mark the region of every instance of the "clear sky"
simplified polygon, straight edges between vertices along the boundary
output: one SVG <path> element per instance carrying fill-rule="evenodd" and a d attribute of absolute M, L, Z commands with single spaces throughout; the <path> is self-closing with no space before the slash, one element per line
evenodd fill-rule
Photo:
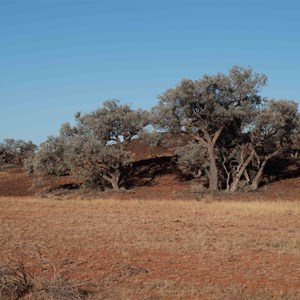
<path fill-rule="evenodd" d="M 150 108 L 156 104 L 158 95 L 167 89 L 174 86 L 183 78 L 199 79 L 204 74 L 226 73 L 235 64 L 246 67 L 251 66 L 256 72 L 266 74 L 269 79 L 268 85 L 263 91 L 263 95 L 273 98 L 282 98 L 300 101 L 300 0 L 294 0 L 136 0 L 0 0 L 0 141 L 7 137 L 20 138 L 38 143 L 46 140 L 47 136 L 58 134 L 61 123 L 74 120 L 74 112 L 81 111 L 87 113 L 101 106 L 102 102 L 107 99 L 118 99 L 123 103 L 131 103 L 134 108 Z"/>

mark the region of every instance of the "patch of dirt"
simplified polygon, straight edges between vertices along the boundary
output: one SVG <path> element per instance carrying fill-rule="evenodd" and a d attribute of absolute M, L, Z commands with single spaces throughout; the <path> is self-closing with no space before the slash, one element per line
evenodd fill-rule
<path fill-rule="evenodd" d="M 25 171 L 21 168 L 16 168 L 14 169 L 9 169 L 4 171 L 0 171 L 0 196 L 15 196 L 13 197 L 29 196 L 34 194 L 34 191 L 31 190 L 31 185 L 32 183 L 31 178 L 26 175 Z"/>
<path fill-rule="evenodd" d="M 296 177 L 298 178 L 293 178 L 281 180 L 268 184 L 264 186 L 258 191 L 257 191 L 252 194 L 260 194 L 266 199 L 279 200 L 300 201 L 300 177 Z"/>
<path fill-rule="evenodd" d="M 191 182 L 183 180 L 178 174 L 172 170 L 162 173 L 155 163 L 148 171 L 150 175 L 144 178 L 136 177 L 135 182 L 128 190 L 118 193 L 109 191 L 103 192 L 78 190 L 79 182 L 67 176 L 57 178 L 41 179 L 34 177 L 29 177 L 22 168 L 5 170 L 0 172 L 0 196 L 23 197 L 37 195 L 35 196 L 47 195 L 51 196 L 70 197 L 91 197 L 91 196 L 103 198 L 130 199 L 196 199 L 200 199 L 206 195 L 191 192 Z M 300 177 L 285 179 L 267 184 L 255 192 L 230 194 L 221 193 L 211 197 L 218 200 L 225 200 L 244 199 L 244 201 L 259 200 L 274 200 L 283 201 L 281 200 L 295 201 L 300 200 Z"/>

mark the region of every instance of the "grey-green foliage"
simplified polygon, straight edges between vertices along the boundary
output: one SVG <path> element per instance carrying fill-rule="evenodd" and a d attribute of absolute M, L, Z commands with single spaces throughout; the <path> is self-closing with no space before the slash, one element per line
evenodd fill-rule
<path fill-rule="evenodd" d="M 59 137 L 50 137 L 47 142 L 43 143 L 31 163 L 32 169 L 42 174 L 55 175 L 59 175 L 68 172 L 75 176 L 80 178 L 86 182 L 92 183 L 96 185 L 101 189 L 112 188 L 118 190 L 123 186 L 125 178 L 131 174 L 127 169 L 133 156 L 127 149 L 128 142 L 136 136 L 148 123 L 148 113 L 141 110 L 133 110 L 127 105 L 122 105 L 116 100 L 105 101 L 102 107 L 90 113 L 82 115 L 78 112 L 75 116 L 76 120 L 76 125 L 72 126 L 68 123 L 62 124 Z"/>
<path fill-rule="evenodd" d="M 26 160 L 25 165 L 28 173 L 36 172 L 41 175 L 47 175 L 58 176 L 65 175 L 69 174 L 70 170 L 68 163 L 65 159 L 66 151 L 64 139 L 60 138 L 62 137 L 49 136 L 47 140 L 40 145 L 39 150 L 35 154 L 35 155 L 31 157 Z"/>
<path fill-rule="evenodd" d="M 297 125 L 297 105 L 294 101 L 280 100 L 277 101 L 265 99 L 264 104 L 257 107 L 251 119 L 251 123 L 241 126 L 239 131 L 233 130 L 229 133 L 226 129 L 221 136 L 217 145 L 222 156 L 222 170 L 224 180 L 222 186 L 228 191 L 234 192 L 239 189 L 242 183 L 244 189 L 257 189 L 262 178 L 264 169 L 268 161 L 273 157 L 277 156 L 285 149 L 289 148 Z"/>
<path fill-rule="evenodd" d="M 87 138 L 80 136 L 74 137 L 74 139 L 68 152 L 68 158 L 67 158 L 73 174 L 88 182 L 96 184 L 101 190 L 111 186 L 113 189 L 117 190 L 121 187 L 126 175 L 125 170 L 129 163 L 132 156 L 130 152 L 116 145 L 105 145 L 100 141 L 91 136 Z"/>
<path fill-rule="evenodd" d="M 292 136 L 291 155 L 292 157 L 296 158 L 299 156 L 300 152 L 300 113 L 298 113 L 297 116 L 297 123 L 296 127 L 293 131 Z"/>
<path fill-rule="evenodd" d="M 252 69 L 234 66 L 228 74 L 205 75 L 198 80 L 183 79 L 175 88 L 169 89 L 159 96 L 158 105 L 152 110 L 152 114 L 142 110 L 134 110 L 116 100 L 105 101 L 99 109 L 83 115 L 79 113 L 75 114 L 76 123 L 74 127 L 67 123 L 63 124 L 58 137 L 49 137 L 32 159 L 27 160 L 27 168 L 45 175 L 59 175 L 71 173 L 87 182 L 94 183 L 101 189 L 112 188 L 117 190 L 124 186 L 125 181 L 131 174 L 130 164 L 134 158 L 127 148 L 129 141 L 138 136 L 144 136 L 149 145 L 179 146 L 176 152 L 178 164 L 183 173 L 194 178 L 206 178 L 209 182 L 209 187 L 212 192 L 222 188 L 232 192 L 238 190 L 243 180 L 243 187 L 256 189 L 260 183 L 266 163 L 285 149 L 297 146 L 299 141 L 300 123 L 296 102 L 284 100 L 277 101 L 264 99 L 258 94 L 268 79 L 265 75 L 255 73 Z M 178 133 L 188 136 L 186 140 L 179 138 Z M 168 144 L 174 133 L 178 143 L 173 141 Z M 150 123 L 150 134 L 145 130 Z M 0 155 L 2 147 L 0 143 Z M 154 127 L 157 131 L 153 132 Z"/>
<path fill-rule="evenodd" d="M 237 118 L 246 122 L 251 118 L 251 114 L 256 105 L 261 104 L 261 99 L 258 93 L 265 84 L 267 79 L 265 75 L 256 74 L 252 70 L 234 66 L 230 71 L 229 75 L 219 74 L 211 76 L 205 75 L 198 80 L 190 80 L 184 79 L 174 88 L 168 90 L 159 97 L 159 103 L 155 110 L 156 116 L 156 124 L 173 132 L 175 131 L 191 133 L 197 136 L 203 137 L 205 132 L 212 136 L 221 128 L 230 124 L 233 120 Z"/>
<path fill-rule="evenodd" d="M 272 99 L 266 103 L 262 110 L 259 111 L 254 121 L 254 126 L 251 132 L 251 138 L 252 142 L 255 147 L 258 154 L 262 156 L 270 155 L 279 149 L 281 149 L 291 143 L 292 135 L 297 126 L 297 105 L 294 101 L 280 100 L 276 101 Z"/>
<path fill-rule="evenodd" d="M 16 140 L 12 138 L 6 138 L 8 139 L 4 139 L 2 143 L 0 143 L 0 163 L 18 164 L 22 164 L 24 161 L 26 159 L 33 154 L 37 147 L 32 141 L 25 141 L 21 139 L 17 140 Z"/>
<path fill-rule="evenodd" d="M 77 121 L 77 128 L 79 133 L 83 135 L 93 136 L 100 142 L 106 145 L 109 143 L 119 143 L 123 141 L 125 145 L 128 142 L 138 134 L 148 123 L 148 112 L 141 110 L 132 110 L 129 105 L 121 105 L 118 100 L 109 100 L 104 102 L 102 107 L 88 114 L 82 116 L 78 112 L 76 117 Z"/>
<path fill-rule="evenodd" d="M 227 127 L 240 127 L 251 123 L 252 117 L 255 112 L 256 107 L 260 104 L 262 100 L 258 93 L 266 83 L 267 79 L 265 75 L 261 75 L 253 72 L 251 68 L 244 69 L 235 65 L 227 75 L 221 73 L 211 76 L 205 75 L 198 80 L 190 80 L 184 79 L 174 88 L 168 90 L 159 97 L 159 102 L 153 111 L 154 115 L 153 122 L 156 127 L 167 130 L 174 133 L 182 132 L 188 134 L 197 142 L 202 144 L 207 150 L 209 165 L 209 181 L 211 191 L 216 191 L 219 187 L 219 174 L 216 155 L 216 144 L 223 130 Z"/>
<path fill-rule="evenodd" d="M 253 160 L 253 166 L 257 171 L 251 185 L 252 190 L 257 188 L 262 177 L 265 166 L 269 159 L 278 155 L 285 149 L 290 148 L 292 144 L 293 135 L 298 125 L 298 108 L 297 103 L 293 101 L 281 100 L 276 101 L 272 99 L 266 103 L 266 105 L 258 112 L 256 117 L 254 120 L 254 125 L 251 131 L 250 138 L 251 136 L 251 145 L 255 151 L 255 160 Z"/>
<path fill-rule="evenodd" d="M 105 101 L 102 107 L 88 114 L 82 116 L 78 113 L 76 117 L 77 125 L 73 128 L 67 125 L 62 128 L 61 133 L 66 136 L 66 131 L 69 140 L 68 147 L 69 161 L 72 171 L 72 173 L 87 180 L 91 179 L 99 184 L 100 188 L 111 187 L 116 190 L 120 189 L 129 173 L 127 168 L 134 155 L 126 149 L 128 142 L 139 134 L 148 123 L 148 113 L 142 110 L 133 110 L 127 105 L 122 105 L 116 100 L 109 101 Z"/>
<path fill-rule="evenodd" d="M 186 145 L 178 148 L 175 152 L 177 156 L 177 162 L 178 166 L 184 175 L 189 176 L 195 179 L 206 178 L 209 166 L 208 161 L 206 148 L 200 143 L 191 142 Z"/>

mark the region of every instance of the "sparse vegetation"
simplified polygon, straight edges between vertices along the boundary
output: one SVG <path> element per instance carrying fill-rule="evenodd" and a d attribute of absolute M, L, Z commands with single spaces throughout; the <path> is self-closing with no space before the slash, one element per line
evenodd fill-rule
<path fill-rule="evenodd" d="M 28 299 L 37 300 L 41 299 L 46 300 L 71 300 L 92 299 L 89 297 L 97 291 L 96 285 L 86 282 L 82 283 L 78 283 L 66 277 L 60 272 L 64 271 L 65 264 L 60 265 L 58 269 L 53 262 L 46 257 L 43 252 L 44 248 L 40 245 L 31 245 L 20 257 L 19 259 L 14 262 L 10 262 L 7 264 L 0 265 L 0 295 L 1 299 L 6 300 Z"/>
<path fill-rule="evenodd" d="M 72 299 L 70 295 L 83 296 L 81 288 L 77 283 L 94 282 L 100 289 L 85 284 L 83 289 L 97 292 L 89 296 L 98 299 L 234 299 L 298 299 L 300 294 L 299 285 L 300 238 L 298 232 L 300 216 L 299 201 L 292 202 L 281 200 L 267 202 L 262 199 L 250 202 L 234 201 L 215 201 L 210 194 L 197 201 L 153 201 L 138 200 L 124 201 L 108 199 L 92 200 L 55 201 L 51 199 L 15 198 L 1 198 L 0 205 L 0 262 L 7 262 L 11 256 L 24 251 L 30 245 L 46 245 L 46 256 L 36 255 L 39 267 L 34 269 L 35 275 L 29 285 L 32 295 L 40 289 L 52 297 L 42 298 L 41 293 L 37 299 Z M 25 266 L 29 267 L 31 275 L 34 261 L 28 260 Z M 40 273 L 41 267 L 47 270 Z M 53 273 L 53 265 L 57 269 Z"/>

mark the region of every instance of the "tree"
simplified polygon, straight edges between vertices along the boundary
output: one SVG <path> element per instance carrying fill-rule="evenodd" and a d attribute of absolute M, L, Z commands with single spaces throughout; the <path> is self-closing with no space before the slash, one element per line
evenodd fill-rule
<path fill-rule="evenodd" d="M 122 105 L 116 100 L 104 101 L 103 107 L 84 115 L 77 113 L 76 117 L 77 125 L 71 128 L 70 124 L 63 124 L 59 135 L 64 139 L 67 156 L 66 160 L 71 167 L 72 173 L 86 180 L 91 180 L 102 188 L 110 187 L 118 191 L 122 186 L 128 174 L 127 166 L 132 158 L 132 154 L 127 150 L 127 146 L 130 141 L 139 134 L 148 123 L 148 113 L 142 110 L 133 110 L 127 105 Z"/>
<path fill-rule="evenodd" d="M 4 138 L 3 143 L 0 144 L 0 151 L 1 161 L 5 163 L 12 163 L 14 162 L 15 152 L 15 146 L 14 148 L 15 140 L 13 139 L 5 139 Z"/>
<path fill-rule="evenodd" d="M 297 126 L 298 117 L 297 116 L 297 105 L 294 101 L 280 100 L 278 101 L 265 99 L 264 104 L 256 109 L 256 114 L 253 115 L 252 122 L 242 128 L 239 133 L 231 136 L 230 141 L 223 136 L 220 139 L 221 143 L 219 144 L 223 159 L 223 169 L 227 177 L 226 186 L 226 191 L 234 192 L 241 187 L 241 179 L 244 178 L 243 186 L 244 188 L 253 190 L 257 189 L 262 179 L 264 168 L 269 160 L 281 154 L 283 150 L 287 150 L 291 147 L 291 143 Z"/>
<path fill-rule="evenodd" d="M 57 176 L 71 174 L 81 178 L 86 181 L 92 182 L 102 189 L 109 187 L 115 190 L 119 190 L 122 186 L 127 175 L 129 175 L 127 168 L 133 155 L 127 149 L 127 145 L 148 123 L 148 113 L 142 110 L 133 110 L 127 105 L 122 105 L 116 100 L 104 101 L 103 107 L 87 114 L 76 113 L 75 117 L 76 121 L 76 125 L 72 126 L 68 123 L 62 124 L 59 136 L 55 137 L 51 135 L 46 142 L 42 143 L 39 150 L 32 159 L 27 161 L 27 168 L 30 172 L 35 171 L 43 175 L 48 175 Z"/>
<path fill-rule="evenodd" d="M 235 65 L 230 71 L 229 75 L 219 74 L 213 76 L 205 75 L 199 80 L 191 80 L 183 79 L 175 88 L 165 91 L 159 98 L 159 102 L 154 111 L 155 116 L 154 123 L 155 127 L 175 133 L 182 132 L 192 137 L 197 143 L 201 143 L 206 149 L 209 163 L 209 187 L 212 192 L 219 190 L 218 168 L 216 154 L 216 148 L 217 142 L 224 129 L 228 127 L 240 128 L 244 124 L 249 123 L 256 107 L 260 104 L 262 100 L 258 93 L 262 87 L 266 84 L 267 79 L 265 75 L 261 75 L 253 72 L 252 68 L 244 69 Z"/>
<path fill-rule="evenodd" d="M 40 145 L 39 150 L 35 154 L 35 155 L 31 157 L 25 162 L 25 166 L 28 172 L 29 173 L 36 172 L 42 175 L 58 176 L 67 175 L 70 173 L 70 169 L 65 159 L 66 150 L 64 140 L 60 137 L 49 136 L 47 140 Z"/>
<path fill-rule="evenodd" d="M 293 158 L 297 158 L 299 157 L 300 149 L 300 115 L 298 112 L 297 119 L 297 123 L 296 127 L 293 131 L 292 136 L 291 155 Z"/>
<path fill-rule="evenodd" d="M 30 141 L 25 141 L 21 139 L 17 140 L 16 140 L 12 138 L 6 138 L 8 139 L 4 139 L 2 143 L 0 143 L 0 160 L 5 163 L 18 164 L 22 164 L 24 161 L 26 159 L 34 153 L 37 148 L 37 146 Z"/>
<path fill-rule="evenodd" d="M 67 155 L 65 158 L 71 169 L 72 174 L 95 186 L 103 190 L 110 187 L 117 191 L 122 187 L 122 185 L 128 174 L 126 168 L 129 164 L 133 154 L 115 145 L 103 145 L 103 143 L 92 136 L 87 137 L 77 136 L 72 141 L 72 142 L 68 148 Z"/>
<path fill-rule="evenodd" d="M 257 172 L 251 183 L 251 189 L 253 190 L 257 189 L 261 180 L 265 166 L 271 158 L 277 156 L 286 148 L 290 147 L 295 129 L 297 128 L 298 114 L 297 103 L 292 101 L 282 100 L 277 101 L 271 100 L 266 103 L 264 108 L 260 111 L 255 119 L 254 127 L 251 131 L 251 143 L 255 153 L 255 160 L 253 164 Z"/>

